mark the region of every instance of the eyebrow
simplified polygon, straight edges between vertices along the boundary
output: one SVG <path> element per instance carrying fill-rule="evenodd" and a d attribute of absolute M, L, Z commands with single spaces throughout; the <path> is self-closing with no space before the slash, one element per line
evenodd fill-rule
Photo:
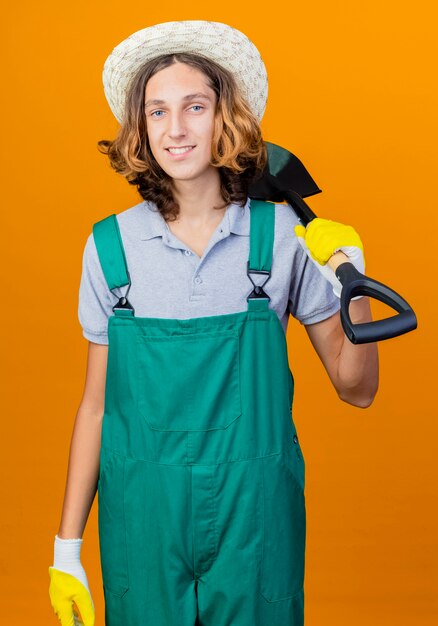
<path fill-rule="evenodd" d="M 210 101 L 210 97 L 205 94 L 201 92 L 196 93 L 187 95 L 182 98 L 182 101 L 186 102 L 195 99 L 204 99 Z M 145 108 L 151 105 L 164 105 L 166 101 L 159 99 L 149 99 L 145 104 Z"/>

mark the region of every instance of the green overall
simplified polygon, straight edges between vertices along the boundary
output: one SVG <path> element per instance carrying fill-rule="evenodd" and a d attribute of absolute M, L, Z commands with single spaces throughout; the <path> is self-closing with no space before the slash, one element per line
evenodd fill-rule
<path fill-rule="evenodd" d="M 246 311 L 187 319 L 137 317 L 127 298 L 121 297 L 108 321 L 108 358 L 98 486 L 98 524 L 106 626 L 303 626 L 304 620 L 304 575 L 306 520 L 304 489 L 305 464 L 291 414 L 294 388 L 284 331 L 263 287 L 270 277 L 274 237 L 275 204 L 250 200 L 250 251 L 247 269 L 249 288 Z M 112 214 L 92 226 L 99 258 L 109 289 L 131 284 L 116 214 Z M 264 284 L 257 286 L 251 277 L 254 272 L 267 276 Z"/>

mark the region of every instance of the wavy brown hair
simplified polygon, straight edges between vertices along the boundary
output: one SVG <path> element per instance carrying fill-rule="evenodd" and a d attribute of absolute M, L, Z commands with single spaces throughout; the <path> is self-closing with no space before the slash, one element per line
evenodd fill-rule
<path fill-rule="evenodd" d="M 215 91 L 217 98 L 211 154 L 211 165 L 219 169 L 220 181 L 220 192 L 225 204 L 213 208 L 222 209 L 232 202 L 244 206 L 247 199 L 249 183 L 260 176 L 267 162 L 267 153 L 258 121 L 239 89 L 232 74 L 211 60 L 192 53 L 173 53 L 158 57 L 144 64 L 133 78 L 126 93 L 125 108 L 121 125 L 115 140 L 100 140 L 97 145 L 100 152 L 108 155 L 111 167 L 118 173 L 124 176 L 131 185 L 136 185 L 143 199 L 154 202 L 165 220 L 174 220 L 178 216 L 179 206 L 172 193 L 172 179 L 160 166 L 151 152 L 146 129 L 145 92 L 147 82 L 154 74 L 176 62 L 184 63 L 201 71 L 206 75 L 210 87 Z"/>

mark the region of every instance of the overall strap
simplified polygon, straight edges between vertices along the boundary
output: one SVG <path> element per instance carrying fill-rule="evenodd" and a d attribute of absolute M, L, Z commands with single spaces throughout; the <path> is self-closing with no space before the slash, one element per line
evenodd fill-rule
<path fill-rule="evenodd" d="M 275 224 L 275 204 L 271 202 L 250 199 L 250 250 L 247 268 L 247 274 L 254 286 L 253 290 L 247 298 L 248 306 L 248 310 L 268 310 L 270 298 L 263 289 L 266 282 L 270 279 L 273 251 Z M 262 285 L 256 285 L 249 274 L 256 273 L 268 276 Z"/>
<path fill-rule="evenodd" d="M 93 235 L 99 259 L 108 287 L 111 291 L 116 288 L 128 285 L 128 288 L 125 294 L 113 308 L 114 312 L 119 315 L 133 315 L 134 309 L 129 303 L 126 298 L 128 292 L 131 285 L 126 259 L 125 253 L 116 214 L 112 214 L 93 224 Z"/>

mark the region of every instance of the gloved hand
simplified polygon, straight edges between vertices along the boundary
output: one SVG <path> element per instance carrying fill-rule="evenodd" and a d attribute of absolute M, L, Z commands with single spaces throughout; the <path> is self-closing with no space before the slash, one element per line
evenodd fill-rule
<path fill-rule="evenodd" d="M 327 263 L 328 259 L 336 252 L 340 250 L 348 256 L 350 261 L 360 273 L 365 273 L 365 261 L 363 251 L 363 245 L 358 234 L 352 226 L 346 225 L 323 218 L 315 218 L 305 227 L 301 224 L 295 226 L 294 230 L 300 244 L 303 249 L 317 268 L 332 285 L 334 294 L 340 298 L 342 285 L 332 268 Z M 360 295 L 352 298 L 353 301 L 364 297 Z"/>
<path fill-rule="evenodd" d="M 94 604 L 89 589 L 85 571 L 80 561 L 80 554 L 82 539 L 61 539 L 56 534 L 54 548 L 54 565 L 49 567 L 50 584 L 49 593 L 52 606 L 60 621 L 63 626 L 77 626 L 82 624 L 86 626 L 95 626 L 95 613 Z M 73 601 L 76 605 L 82 618 L 81 622 L 75 613 Z"/>

